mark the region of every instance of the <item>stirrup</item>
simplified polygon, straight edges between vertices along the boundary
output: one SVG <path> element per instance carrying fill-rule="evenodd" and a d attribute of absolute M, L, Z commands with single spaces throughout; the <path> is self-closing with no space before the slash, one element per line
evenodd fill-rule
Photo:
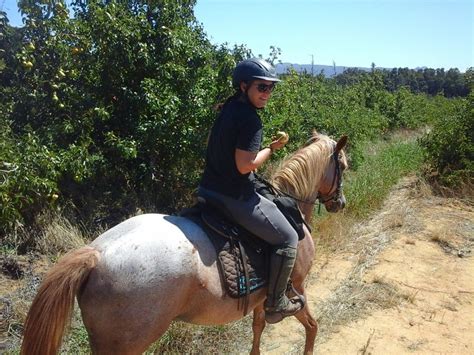
<path fill-rule="evenodd" d="M 267 323 L 272 324 L 277 323 L 284 319 L 285 317 L 292 316 L 296 314 L 302 310 L 305 306 L 305 300 L 304 296 L 298 294 L 298 295 L 288 299 L 287 306 L 291 304 L 295 305 L 298 304 L 301 306 L 290 311 L 285 309 L 275 310 L 265 310 L 265 319 Z"/>
<path fill-rule="evenodd" d="M 283 318 L 294 315 L 301 311 L 305 306 L 306 301 L 304 296 L 296 291 L 291 280 L 289 280 L 286 291 L 283 297 L 287 297 L 286 294 L 291 291 L 295 296 L 288 299 L 288 303 L 292 303 L 294 304 L 298 303 L 301 305 L 300 308 L 295 311 L 286 313 L 284 310 L 269 310 L 265 309 L 265 318 L 268 324 L 272 324 L 280 322 Z"/>

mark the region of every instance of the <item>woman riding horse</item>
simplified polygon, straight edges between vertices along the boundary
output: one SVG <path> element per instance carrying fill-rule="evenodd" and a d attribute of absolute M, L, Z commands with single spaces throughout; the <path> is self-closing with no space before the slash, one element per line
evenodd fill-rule
<path fill-rule="evenodd" d="M 262 124 L 257 110 L 264 109 L 278 80 L 273 66 L 261 59 L 253 58 L 238 63 L 233 73 L 233 85 L 236 90 L 235 94 L 226 100 L 212 128 L 207 147 L 206 164 L 198 194 L 209 202 L 216 201 L 219 206 L 225 206 L 229 215 L 238 223 L 271 245 L 270 272 L 268 289 L 265 304 L 265 318 L 268 323 L 275 323 L 300 311 L 304 306 L 304 298 L 298 295 L 290 299 L 284 294 L 295 262 L 298 239 L 297 233 L 274 203 L 257 193 L 255 189 L 253 172 L 269 159 L 273 151 L 280 149 L 287 143 L 281 138 L 274 141 L 267 147 L 261 149 L 263 133 Z"/>

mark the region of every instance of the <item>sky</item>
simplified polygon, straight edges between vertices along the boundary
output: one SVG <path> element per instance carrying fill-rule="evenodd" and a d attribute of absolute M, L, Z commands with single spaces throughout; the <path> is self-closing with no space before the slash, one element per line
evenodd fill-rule
<path fill-rule="evenodd" d="M 277 60 L 296 64 L 315 64 L 351 67 L 370 67 L 372 63 L 383 68 L 403 67 L 457 68 L 463 71 L 474 65 L 474 0 L 205 0 L 198 0 L 194 9 L 197 20 L 201 24 L 213 44 L 246 45 L 256 55 L 269 56 L 271 45 L 280 48 L 282 53 Z M 17 12 L 16 1 L 0 0 L 0 9 L 6 12 L 12 25 L 21 27 L 21 18 Z"/>

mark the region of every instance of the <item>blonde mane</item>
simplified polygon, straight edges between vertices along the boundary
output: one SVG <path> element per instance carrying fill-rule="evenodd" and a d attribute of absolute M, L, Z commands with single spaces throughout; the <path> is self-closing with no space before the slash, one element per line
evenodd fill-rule
<path fill-rule="evenodd" d="M 314 133 L 308 144 L 291 155 L 282 161 L 271 178 L 271 183 L 279 190 L 289 194 L 303 201 L 309 201 L 315 199 L 315 194 L 325 169 L 331 157 L 335 144 L 330 138 L 322 134 Z"/>

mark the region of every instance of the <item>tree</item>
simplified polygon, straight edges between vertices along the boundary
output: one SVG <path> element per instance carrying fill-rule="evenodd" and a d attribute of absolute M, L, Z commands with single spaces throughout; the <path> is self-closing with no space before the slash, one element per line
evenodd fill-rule
<path fill-rule="evenodd" d="M 13 70 L 12 86 L 9 95 L 11 110 L 8 117 L 11 135 L 29 143 L 28 157 L 37 168 L 31 170 L 50 187 L 31 195 L 32 203 L 15 205 L 22 215 L 33 215 L 50 202 L 50 195 L 59 195 L 59 200 L 71 200 L 87 221 L 106 213 L 119 218 L 139 207 L 167 211 L 179 208 L 196 186 L 202 166 L 206 139 L 213 117 L 212 106 L 224 95 L 235 60 L 246 54 L 238 48 L 231 50 L 211 45 L 193 14 L 194 1 L 163 2 L 149 1 L 135 1 L 123 2 L 92 0 L 72 2 L 73 17 L 63 1 L 19 1 L 25 20 L 25 26 L 15 43 L 22 44 L 13 53 L 9 69 Z M 17 187 L 23 184 L 22 180 L 9 179 Z"/>

